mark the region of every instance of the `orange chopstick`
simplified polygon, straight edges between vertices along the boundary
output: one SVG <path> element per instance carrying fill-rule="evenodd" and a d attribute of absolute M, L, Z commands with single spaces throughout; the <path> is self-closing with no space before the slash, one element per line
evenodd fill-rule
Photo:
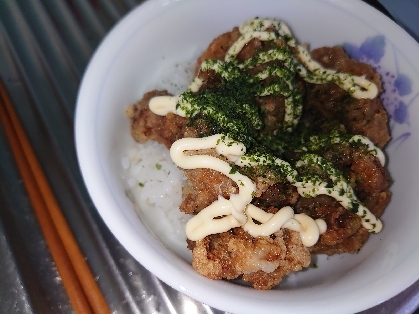
<path fill-rule="evenodd" d="M 85 260 L 69 227 L 32 148 L 21 123 L 12 105 L 3 83 L 0 80 L 0 119 L 3 125 L 25 186 L 48 246 L 75 312 L 80 313 L 110 313 L 109 308 Z"/>

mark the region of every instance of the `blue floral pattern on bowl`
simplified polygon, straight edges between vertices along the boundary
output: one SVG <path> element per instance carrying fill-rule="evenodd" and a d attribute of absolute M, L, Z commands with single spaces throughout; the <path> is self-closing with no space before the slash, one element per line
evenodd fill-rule
<path fill-rule="evenodd" d="M 396 61 L 396 71 L 391 71 L 382 67 L 380 62 L 386 53 L 387 44 L 385 36 L 381 35 L 366 38 L 359 46 L 349 43 L 344 43 L 343 47 L 350 57 L 359 61 L 369 64 L 380 74 L 384 91 L 381 98 L 390 118 L 390 127 L 393 131 L 396 125 L 410 126 L 409 117 L 409 108 L 419 96 L 419 92 L 413 95 L 412 80 L 408 76 L 400 71 L 397 65 L 397 58 Z M 399 145 L 411 136 L 409 129 L 401 134 L 397 134 L 389 145 Z"/>

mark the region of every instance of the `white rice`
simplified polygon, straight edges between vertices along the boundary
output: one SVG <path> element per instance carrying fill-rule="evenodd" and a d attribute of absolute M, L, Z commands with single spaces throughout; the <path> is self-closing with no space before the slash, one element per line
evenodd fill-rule
<path fill-rule="evenodd" d="M 133 145 L 121 156 L 121 165 L 123 178 L 127 195 L 133 203 L 136 210 L 145 225 L 168 247 L 176 251 L 186 259 L 190 259 L 190 253 L 186 248 L 186 242 L 185 225 L 190 216 L 182 213 L 179 208 L 182 200 L 182 186 L 185 179 L 182 171 L 172 162 L 168 149 L 163 145 L 153 141 L 142 144 L 132 141 Z M 174 95 L 186 89 L 193 77 L 193 68 L 196 61 L 184 61 L 176 64 L 162 71 L 162 80 L 151 89 L 165 89 Z M 195 56 L 188 60 L 196 60 Z"/>
<path fill-rule="evenodd" d="M 182 200 L 182 186 L 185 179 L 182 171 L 171 160 L 168 149 L 165 146 L 154 141 L 149 141 L 145 144 L 135 143 L 128 150 L 121 160 L 121 164 L 125 188 L 127 195 L 133 203 L 135 209 L 146 227 L 169 248 L 174 250 L 188 258 L 188 254 L 186 248 L 186 242 L 185 225 L 190 216 L 182 213 L 179 208 Z"/>
<path fill-rule="evenodd" d="M 126 155 L 122 160 L 122 166 L 126 173 L 126 178 L 127 190 L 131 192 L 135 202 L 138 204 L 146 204 L 149 206 L 157 206 L 165 209 L 180 205 L 181 199 L 181 189 L 183 174 L 170 159 L 169 152 L 165 146 L 154 141 L 149 141 L 144 144 L 135 143 L 127 152 Z"/>

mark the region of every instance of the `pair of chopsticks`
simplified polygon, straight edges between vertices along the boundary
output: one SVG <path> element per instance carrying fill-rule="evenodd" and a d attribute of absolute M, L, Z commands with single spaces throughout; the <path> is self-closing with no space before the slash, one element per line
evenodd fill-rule
<path fill-rule="evenodd" d="M 71 303 L 76 313 L 110 313 L 109 308 L 86 262 L 68 225 L 36 156 L 20 121 L 13 107 L 7 92 L 2 82 L 0 80 L 0 119 L 10 143 L 11 148 L 26 189 L 46 241 Z"/>

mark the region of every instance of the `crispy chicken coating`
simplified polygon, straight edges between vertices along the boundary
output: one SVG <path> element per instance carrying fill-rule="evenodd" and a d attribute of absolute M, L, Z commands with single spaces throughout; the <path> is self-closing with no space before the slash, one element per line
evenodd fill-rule
<path fill-rule="evenodd" d="M 264 290 L 273 288 L 289 273 L 308 267 L 312 253 L 334 254 L 358 251 L 369 237 L 368 231 L 362 226 L 360 217 L 344 208 L 333 198 L 323 195 L 312 198 L 302 198 L 291 184 L 267 176 L 260 176 L 256 173 L 251 179 L 257 184 L 257 191 L 252 203 L 273 215 L 283 206 L 292 206 L 297 213 L 305 213 L 314 219 L 321 218 L 327 222 L 327 231 L 321 235 L 318 243 L 308 249 L 302 243 L 299 233 L 284 228 L 269 237 L 253 237 L 241 228 L 235 228 L 223 233 L 210 235 L 199 241 L 188 241 L 188 247 L 192 252 L 192 265 L 197 272 L 211 279 L 240 279 L 251 284 L 254 288 Z M 382 149 L 389 140 L 387 114 L 379 98 L 371 99 L 355 99 L 335 84 L 311 84 L 297 80 L 305 97 L 305 105 L 301 123 L 308 125 L 319 134 L 328 132 L 337 125 L 347 133 L 364 135 Z M 322 152 L 323 156 L 346 174 L 360 201 L 379 218 L 390 200 L 389 184 L 390 180 L 388 174 L 376 157 L 350 145 L 337 145 Z M 131 120 L 131 135 L 138 141 L 156 140 L 170 148 L 173 142 L 184 137 L 199 137 L 208 127 L 198 118 L 191 127 L 189 119 L 170 114 L 164 117 L 153 114 L 147 107 L 151 97 L 168 94 L 164 91 L 153 91 L 146 94 L 143 99 L 128 109 L 127 114 Z M 233 181 L 221 173 L 208 169 L 183 170 L 187 179 L 183 189 L 183 199 L 180 210 L 189 214 L 196 214 L 222 196 L 227 199 L 238 192 L 238 187 Z M 364 75 L 381 89 L 380 79 L 370 66 L 350 59 L 341 47 L 314 49 L 311 56 L 325 67 L 360 76 Z M 280 95 L 256 98 L 263 116 L 264 127 L 261 134 L 278 131 L 284 117 L 284 97 Z M 223 60 L 229 48 L 241 36 L 237 27 L 215 39 L 197 61 L 196 75 L 202 62 L 207 59 Z M 256 52 L 267 49 L 265 42 L 253 38 L 238 55 L 238 60 L 246 60 Z M 210 88 L 221 83 L 213 71 L 198 73 Z M 207 154 L 225 160 L 213 150 L 189 152 L 189 154 Z M 291 158 L 298 158 L 300 152 L 289 151 L 284 153 Z"/>
<path fill-rule="evenodd" d="M 331 120 L 338 121 L 344 125 L 349 133 L 364 135 L 381 148 L 388 142 L 390 138 L 388 128 L 388 117 L 380 99 L 378 97 L 373 99 L 355 99 L 334 83 L 326 84 L 307 84 L 306 105 L 306 109 L 314 119 L 319 119 L 317 123 Z M 368 64 L 361 63 L 349 58 L 342 47 L 325 47 L 313 50 L 311 54 L 314 59 L 327 68 L 338 70 L 347 73 L 365 77 L 376 84 L 381 92 L 382 90 L 380 77 Z"/>
<path fill-rule="evenodd" d="M 192 250 L 193 260 L 192 265 L 197 272 L 211 279 L 235 279 L 241 277 L 241 279 L 251 284 L 255 289 L 264 290 L 270 289 L 279 284 L 284 276 L 292 272 L 297 271 L 309 266 L 311 259 L 310 253 L 302 243 L 299 233 L 286 229 L 282 229 L 274 234 L 270 237 L 252 237 L 247 232 L 240 228 L 235 228 L 227 232 L 208 236 L 202 240 L 189 244 Z"/>

